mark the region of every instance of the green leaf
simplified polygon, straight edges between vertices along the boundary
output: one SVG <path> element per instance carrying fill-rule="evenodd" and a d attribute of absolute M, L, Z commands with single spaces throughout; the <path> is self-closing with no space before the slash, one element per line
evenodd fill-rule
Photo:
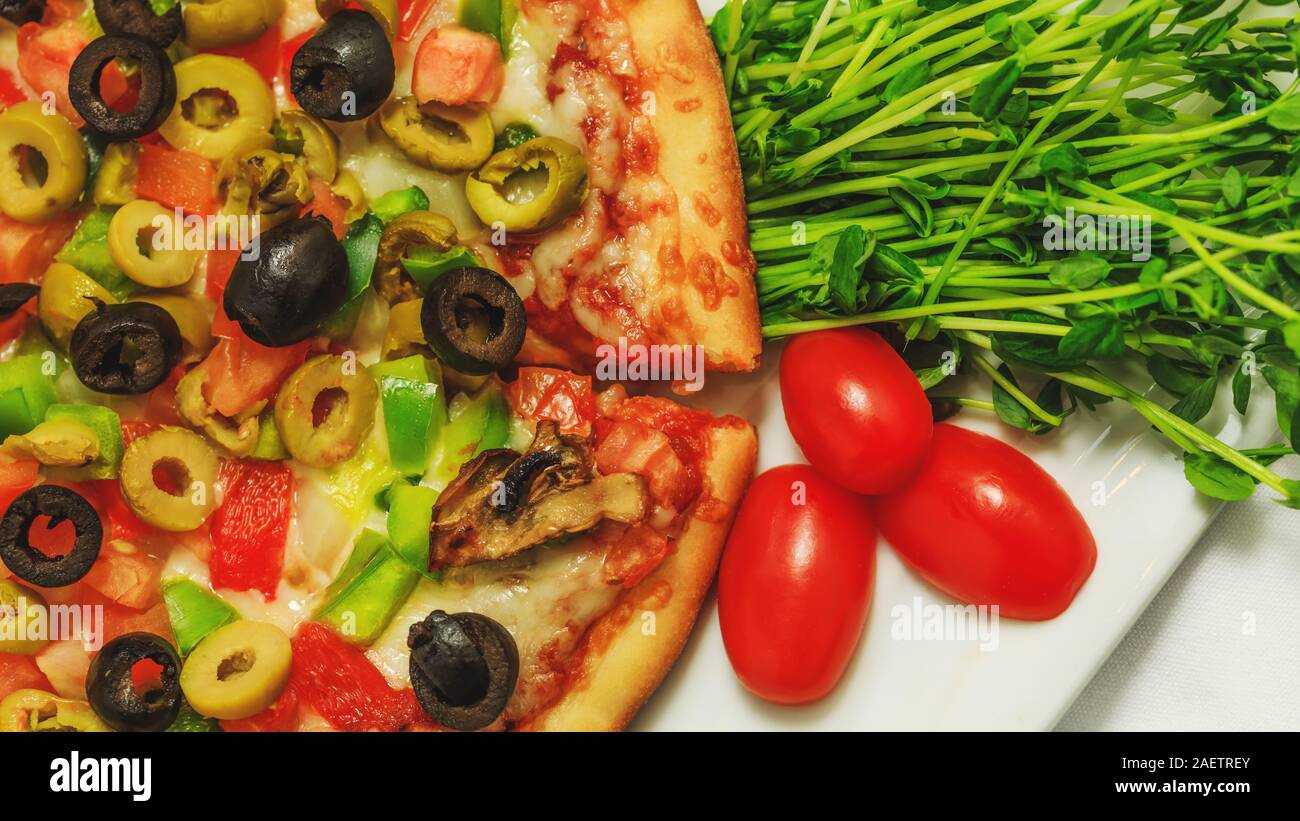
<path fill-rule="evenodd" d="M 1145 162 L 1139 165 L 1116 172 L 1111 178 L 1111 184 L 1115 187 L 1125 186 L 1134 181 L 1166 171 L 1164 167 L 1154 162 Z"/>
<path fill-rule="evenodd" d="M 853 225 L 839 232 L 827 272 L 827 283 L 832 300 L 842 311 L 849 312 L 856 310 L 858 287 L 863 275 L 863 266 L 873 251 L 875 243 L 874 233 L 866 231 L 859 226 Z"/>
<path fill-rule="evenodd" d="M 1024 430 L 1033 430 L 1037 421 L 1022 404 L 995 381 L 992 386 L 992 399 L 997 416 L 1005 423 L 1013 427 Z M 1010 375 L 1004 366 L 998 369 L 1005 375 Z"/>
<path fill-rule="evenodd" d="M 1248 408 L 1253 385 L 1253 378 L 1251 372 L 1244 365 L 1235 368 L 1232 380 L 1233 404 L 1238 413 L 1244 415 Z"/>
<path fill-rule="evenodd" d="M 1284 343 L 1291 352 L 1300 360 L 1300 320 L 1293 319 L 1284 323 L 1281 329 L 1282 338 Z"/>
<path fill-rule="evenodd" d="M 1183 396 L 1169 410 L 1188 422 L 1197 422 L 1209 413 L 1212 408 L 1217 391 L 1219 382 L 1216 374 L 1212 374 Z"/>
<path fill-rule="evenodd" d="M 1146 123 L 1159 126 L 1168 125 L 1174 123 L 1177 115 L 1173 109 L 1138 98 L 1125 99 L 1125 108 L 1130 115 L 1139 120 Z"/>
<path fill-rule="evenodd" d="M 921 87 L 930 79 L 930 65 L 926 62 L 919 62 L 906 67 L 892 78 L 881 95 L 885 102 L 892 102 Z"/>
<path fill-rule="evenodd" d="M 1233 208 L 1241 208 L 1245 201 L 1247 190 L 1246 180 L 1242 174 L 1236 166 L 1230 166 L 1221 180 L 1221 191 L 1225 201 Z"/>
<path fill-rule="evenodd" d="M 1186 364 L 1157 353 L 1147 357 L 1147 370 L 1159 386 L 1173 396 L 1182 397 L 1193 391 L 1204 381 L 1206 375 L 1203 371 L 1197 374 L 1187 368 Z"/>
<path fill-rule="evenodd" d="M 1239 501 L 1249 498 L 1255 491 L 1255 482 L 1251 477 L 1236 467 L 1214 456 L 1204 453 L 1187 453 L 1184 457 L 1184 474 L 1188 481 L 1200 492 L 1213 498 L 1228 501 Z"/>
<path fill-rule="evenodd" d="M 1053 147 L 1043 154 L 1039 161 L 1039 166 L 1042 173 L 1052 177 L 1062 177 L 1068 179 L 1086 179 L 1088 175 L 1088 162 L 1072 143 L 1064 143 Z"/>
<path fill-rule="evenodd" d="M 1078 254 L 1055 261 L 1049 271 L 1049 280 L 1059 287 L 1075 290 L 1084 290 L 1093 286 L 1107 277 L 1111 269 L 1110 264 L 1102 257 L 1092 254 Z"/>
<path fill-rule="evenodd" d="M 1300 377 L 1295 372 L 1272 365 L 1267 365 L 1261 368 L 1266 380 L 1274 392 L 1278 424 L 1283 434 L 1290 442 L 1294 437 L 1293 424 L 1295 420 L 1297 408 L 1300 408 Z"/>
<path fill-rule="evenodd" d="M 1009 13 L 1004 12 L 998 12 L 985 18 L 984 25 L 985 34 L 991 39 L 1001 42 L 1005 40 L 1009 34 L 1011 25 Z"/>
<path fill-rule="evenodd" d="M 998 66 L 993 73 L 979 83 L 970 99 L 970 110 L 985 121 L 993 121 L 1005 105 L 1021 75 L 1022 68 L 1017 57 L 1011 57 Z"/>
<path fill-rule="evenodd" d="M 1074 360 L 1113 359 L 1122 357 L 1125 351 L 1123 328 L 1117 316 L 1109 313 L 1098 313 L 1077 322 L 1058 344 L 1058 352 L 1062 358 Z"/>
<path fill-rule="evenodd" d="M 1291 132 L 1300 131 L 1300 94 L 1294 94 L 1276 102 L 1271 106 L 1266 118 L 1268 125 L 1279 130 Z"/>

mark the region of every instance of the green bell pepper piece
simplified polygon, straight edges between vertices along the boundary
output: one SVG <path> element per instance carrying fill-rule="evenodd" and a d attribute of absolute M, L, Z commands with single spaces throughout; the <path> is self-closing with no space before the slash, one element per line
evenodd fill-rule
<path fill-rule="evenodd" d="M 0 362 L 0 440 L 5 436 L 26 434 L 44 419 L 49 407 L 55 402 L 54 375 L 45 373 L 45 357 L 42 353 L 19 354 L 4 362 Z"/>
<path fill-rule="evenodd" d="M 404 189 L 399 189 L 387 192 L 371 202 L 371 212 L 385 224 L 405 213 L 418 210 L 428 210 L 430 203 L 428 197 L 419 186 L 411 186 Z"/>
<path fill-rule="evenodd" d="M 380 239 L 383 231 L 383 222 L 373 213 L 368 213 L 351 224 L 347 233 L 341 242 L 348 259 L 349 277 L 347 296 L 343 307 L 325 322 L 323 329 L 325 333 L 334 338 L 348 337 L 354 329 L 361 312 L 377 259 Z"/>
<path fill-rule="evenodd" d="M 438 251 L 426 246 L 416 246 L 410 250 L 411 256 L 402 258 L 401 263 L 413 280 L 424 290 L 438 277 L 452 269 L 467 267 L 483 267 L 483 260 L 469 248 L 457 246 L 447 251 Z"/>
<path fill-rule="evenodd" d="M 428 568 L 429 534 L 433 508 L 439 496 L 438 492 L 426 486 L 397 483 L 390 488 L 390 503 L 387 521 L 389 542 L 396 554 L 414 568 L 422 570 Z"/>
<path fill-rule="evenodd" d="M 258 438 L 250 458 L 259 460 L 276 461 L 288 459 L 290 455 L 284 446 L 275 419 L 273 406 L 268 406 L 259 416 Z"/>
<path fill-rule="evenodd" d="M 464 0 L 461 7 L 460 22 L 465 27 L 491 36 L 498 41 L 503 57 L 509 59 L 511 34 L 518 11 L 515 0 Z"/>
<path fill-rule="evenodd" d="M 314 619 L 332 627 L 349 642 L 364 645 L 372 644 L 383 631 L 414 588 L 421 574 L 394 552 L 383 537 L 373 531 L 364 531 L 338 578 L 329 590 L 336 591 L 314 615 Z M 351 578 L 344 582 L 350 572 Z"/>
<path fill-rule="evenodd" d="M 89 212 L 78 225 L 73 235 L 55 257 L 57 261 L 68 264 L 91 277 L 118 300 L 123 300 L 139 290 L 140 286 L 129 278 L 113 261 L 109 250 L 107 238 L 109 228 L 115 209 L 100 207 Z"/>
<path fill-rule="evenodd" d="M 360 533 L 348 557 L 338 575 L 326 590 L 323 597 L 327 602 L 333 599 L 353 581 L 371 561 L 379 551 L 387 542 L 387 538 L 377 531 L 367 528 Z"/>
<path fill-rule="evenodd" d="M 513 123 L 506 126 L 494 141 L 494 153 L 507 149 L 514 148 L 539 136 L 535 129 L 527 123 Z"/>
<path fill-rule="evenodd" d="M 53 404 L 46 410 L 45 421 L 69 420 L 80 423 L 95 433 L 99 443 L 99 455 L 92 464 L 69 470 L 69 476 L 79 479 L 112 479 L 117 477 L 121 459 L 124 451 L 120 418 L 116 412 L 107 407 L 85 404 Z"/>
<path fill-rule="evenodd" d="M 182 655 L 187 654 L 209 633 L 240 618 L 239 612 L 218 596 L 190 579 L 179 577 L 164 581 L 162 587 L 163 598 L 178 648 Z"/>
<path fill-rule="evenodd" d="M 188 704 L 183 702 L 180 711 L 172 724 L 164 732 L 222 732 L 218 720 L 203 717 Z"/>
<path fill-rule="evenodd" d="M 484 450 L 503 447 L 508 442 L 510 414 L 509 408 L 499 388 L 489 383 L 476 394 L 462 411 L 445 425 L 439 443 L 440 456 L 436 470 L 436 478 L 442 482 L 449 482 L 456 477 L 462 465 Z"/>
<path fill-rule="evenodd" d="M 409 357 L 379 363 L 371 367 L 372 374 L 379 384 L 390 459 L 395 468 L 408 475 L 422 475 L 428 465 L 430 443 L 436 441 L 446 419 L 446 409 L 440 369 L 418 354 Z"/>

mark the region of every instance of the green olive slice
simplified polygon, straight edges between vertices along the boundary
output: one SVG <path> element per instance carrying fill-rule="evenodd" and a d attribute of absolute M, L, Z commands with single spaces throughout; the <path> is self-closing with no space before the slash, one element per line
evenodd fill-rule
<path fill-rule="evenodd" d="M 26 688 L 14 691 L 0 701 L 0 732 L 109 732 L 113 731 L 94 713 L 87 701 L 61 698 L 51 693 L 35 689 Z"/>
<path fill-rule="evenodd" d="M 309 360 L 291 375 L 280 390 L 275 403 L 275 418 L 284 446 L 292 456 L 307 465 L 324 468 L 347 460 L 355 454 L 371 428 L 379 395 L 377 386 L 367 370 L 341 356 L 323 355 Z"/>
<path fill-rule="evenodd" d="M 285 11 L 285 0 L 191 0 L 182 7 L 186 44 L 193 50 L 217 48 L 252 42 L 274 25 Z"/>
<path fill-rule="evenodd" d="M 381 236 L 374 276 L 374 286 L 380 295 L 391 305 L 420 298 L 420 289 L 403 267 L 401 261 L 413 247 L 427 246 L 436 251 L 448 251 L 456 244 L 457 234 L 454 224 L 447 218 L 429 211 L 410 211 L 395 218 L 386 225 Z"/>
<path fill-rule="evenodd" d="M 508 231 L 529 232 L 543 231 L 557 224 L 580 207 L 588 191 L 587 162 L 581 150 L 565 141 L 551 137 L 541 137 L 496 153 L 476 172 L 466 179 L 466 194 L 471 206 L 481 221 L 490 226 L 501 225 Z"/>
<path fill-rule="evenodd" d="M 332 182 L 338 174 L 339 143 L 337 138 L 324 122 L 298 109 L 291 109 L 282 112 L 279 117 L 277 131 L 289 142 L 301 145 L 301 149 L 294 152 L 301 154 L 310 173 L 328 182 Z"/>
<path fill-rule="evenodd" d="M 485 111 L 469 106 L 453 107 L 434 102 L 420 106 L 413 96 L 391 99 L 380 109 L 379 122 L 383 130 L 409 159 L 428 168 L 449 173 L 468 171 L 478 168 L 491 154 L 495 137 L 490 117 Z"/>
<path fill-rule="evenodd" d="M 205 367 L 200 366 L 193 369 L 178 381 L 176 392 L 177 414 L 189 425 L 199 430 L 231 454 L 238 457 L 250 455 L 255 448 L 259 437 L 259 413 L 266 402 L 257 402 L 237 418 L 231 419 L 219 413 L 209 405 L 203 393 L 208 372 Z"/>
<path fill-rule="evenodd" d="M 9 579 L 0 580 L 0 653 L 9 653 L 21 655 L 36 655 L 49 643 L 47 638 L 29 638 L 31 628 L 45 616 L 46 601 L 40 594 Z M 0 709 L 0 722 L 8 715 L 8 711 Z M 21 628 L 25 622 L 29 630 L 28 635 L 24 635 Z"/>
<path fill-rule="evenodd" d="M 138 159 L 141 149 L 141 143 L 133 142 L 112 143 L 106 148 L 93 182 L 92 191 L 92 200 L 97 205 L 124 205 L 135 199 L 136 180 L 138 173 Z"/>
<path fill-rule="evenodd" d="M 172 211 L 151 200 L 137 199 L 125 204 L 113 214 L 108 231 L 108 248 L 114 263 L 133 281 L 149 287 L 168 288 L 182 285 L 191 280 L 202 251 L 188 249 L 180 242 L 165 243 L 161 241 L 167 237 L 179 237 L 183 232 Z"/>
<path fill-rule="evenodd" d="M 216 506 L 215 490 L 219 466 L 217 454 L 204 439 L 192 431 L 174 427 L 165 427 L 136 439 L 126 448 L 120 468 L 120 482 L 123 495 L 131 510 L 147 523 L 164 530 L 178 532 L 194 530 L 205 522 Z"/>
<path fill-rule="evenodd" d="M 96 309 L 96 303 L 114 304 L 118 301 L 95 280 L 72 266 L 64 263 L 54 263 L 47 268 L 41 283 L 41 289 L 38 298 L 38 318 L 51 338 L 66 349 L 75 329 L 82 319 Z"/>
<path fill-rule="evenodd" d="M 45 114 L 39 101 L 23 101 L 0 113 L 0 211 L 15 220 L 27 223 L 43 223 L 61 214 L 78 201 L 86 182 L 88 162 L 86 146 L 81 136 L 68 120 L 58 113 Z M 44 179 L 39 179 L 34 167 L 39 160 L 44 165 Z"/>
<path fill-rule="evenodd" d="M 214 345 L 210 320 L 213 313 L 210 304 L 203 296 L 163 292 L 152 292 L 129 298 L 129 302 L 148 302 L 162 308 L 172 316 L 180 331 L 182 343 L 181 363 L 191 363 L 201 361 Z"/>
<path fill-rule="evenodd" d="M 276 626 L 262 622 L 239 620 L 221 627 L 206 636 L 188 656 L 180 676 L 180 685 L 187 701 L 199 714 L 224 720 L 236 720 L 250 717 L 268 708 L 277 700 L 288 681 L 293 651 L 288 636 Z"/>
<path fill-rule="evenodd" d="M 452 368 L 470 375 L 484 375 L 498 370 L 512 361 L 522 347 L 526 330 L 526 317 L 522 301 L 512 285 L 501 275 L 484 268 L 460 268 L 445 273 L 430 285 L 421 309 L 421 325 L 427 342 L 441 360 Z"/>
<path fill-rule="evenodd" d="M 174 67 L 177 84 L 177 104 L 158 132 L 172 147 L 192 152 L 211 160 L 220 160 L 251 146 L 270 147 L 273 141 L 270 131 L 275 112 L 274 96 L 264 79 L 243 59 L 203 52 L 176 63 Z"/>
<path fill-rule="evenodd" d="M 257 148 L 246 152 L 234 154 L 222 161 L 218 174 L 218 186 L 224 197 L 222 211 L 227 214 L 255 214 L 261 216 L 261 229 L 266 230 L 298 215 L 303 205 L 311 201 L 313 195 L 306 163 L 293 155 L 279 153 L 273 149 Z"/>

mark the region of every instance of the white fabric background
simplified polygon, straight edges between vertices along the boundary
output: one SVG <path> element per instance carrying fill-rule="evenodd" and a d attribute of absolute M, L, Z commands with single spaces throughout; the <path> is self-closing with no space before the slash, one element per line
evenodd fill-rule
<path fill-rule="evenodd" d="M 1300 512 L 1274 503 L 1264 488 L 1247 501 L 1227 506 L 1059 723 L 1057 730 L 1168 730 L 1173 731 L 1300 730 Z M 1292 477 L 1300 475 L 1300 460 L 1290 457 L 1276 465 L 1281 474 Z"/>

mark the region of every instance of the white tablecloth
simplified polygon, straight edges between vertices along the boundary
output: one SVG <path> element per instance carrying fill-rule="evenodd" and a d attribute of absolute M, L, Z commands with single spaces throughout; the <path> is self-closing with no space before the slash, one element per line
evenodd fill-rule
<path fill-rule="evenodd" d="M 1300 512 L 1274 503 L 1264 488 L 1248 501 L 1227 506 L 1056 727 L 1060 730 L 1300 730 Z M 1282 475 L 1300 476 L 1300 460 L 1292 457 L 1276 466 Z"/>

